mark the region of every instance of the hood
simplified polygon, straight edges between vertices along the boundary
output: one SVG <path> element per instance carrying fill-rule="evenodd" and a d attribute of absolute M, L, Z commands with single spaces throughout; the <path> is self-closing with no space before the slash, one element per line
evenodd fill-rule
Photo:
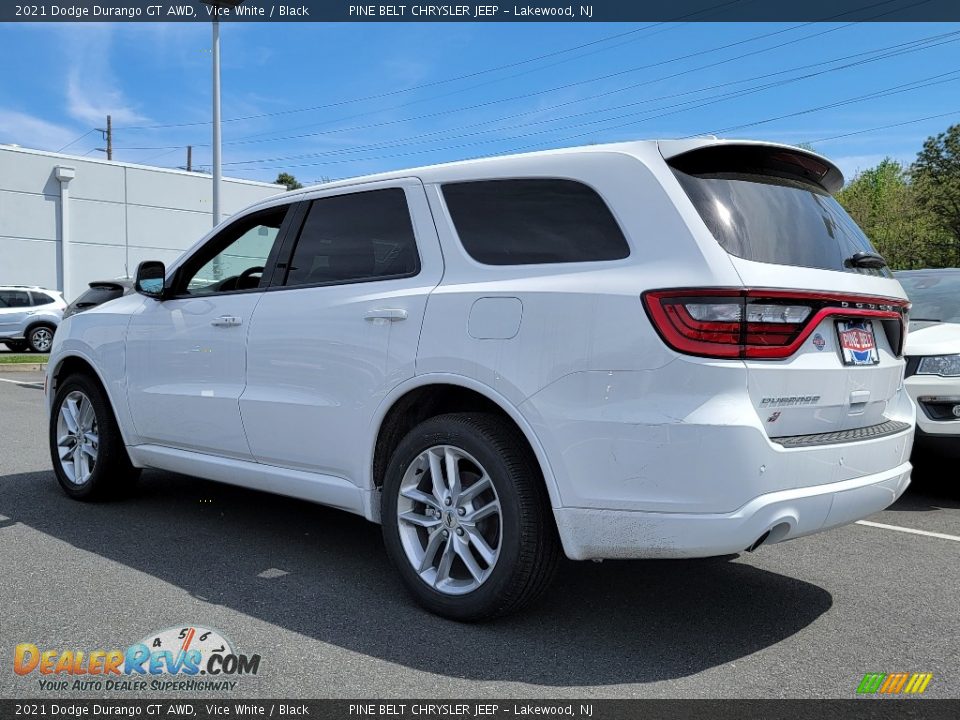
<path fill-rule="evenodd" d="M 919 323 L 911 323 L 906 343 L 905 356 L 920 356 L 960 354 L 960 323 L 933 323 L 921 322 Z"/>

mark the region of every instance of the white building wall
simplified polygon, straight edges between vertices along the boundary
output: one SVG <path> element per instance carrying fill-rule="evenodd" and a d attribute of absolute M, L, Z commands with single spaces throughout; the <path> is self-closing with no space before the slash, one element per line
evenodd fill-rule
<path fill-rule="evenodd" d="M 140 260 L 154 259 L 170 263 L 212 228 L 211 178 L 207 175 L 0 146 L 0 284 L 34 285 L 68 291 L 68 302 L 85 289 L 89 281 L 133 275 Z M 223 215 L 230 215 L 261 199 L 284 191 L 281 186 L 224 178 L 221 201 Z M 57 178 L 57 168 L 74 168 L 74 175 L 68 186 L 68 268 L 62 268 L 61 205 L 61 183 Z"/>

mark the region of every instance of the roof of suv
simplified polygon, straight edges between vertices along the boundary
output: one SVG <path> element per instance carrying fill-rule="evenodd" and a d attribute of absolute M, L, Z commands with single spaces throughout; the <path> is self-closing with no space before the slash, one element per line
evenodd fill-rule
<path fill-rule="evenodd" d="M 39 291 L 57 295 L 61 295 L 61 291 L 45 288 L 40 286 L 18 285 L 0 285 L 0 290 L 18 290 Z"/>
<path fill-rule="evenodd" d="M 648 155 L 652 151 L 667 159 L 704 147 L 727 145 L 762 146 L 786 149 L 815 158 L 831 167 L 832 192 L 843 185 L 843 177 L 839 170 L 829 159 L 803 148 L 775 142 L 716 138 L 711 136 L 684 139 L 662 140 L 643 140 L 572 147 L 517 154 L 479 158 L 411 168 L 344 179 L 318 185 L 313 185 L 282 194 L 287 197 L 321 190 L 403 178 L 417 177 L 426 182 L 440 182 L 448 180 L 453 171 L 465 168 L 482 168 L 485 173 L 496 175 L 501 167 L 505 169 L 519 158 L 537 158 L 602 152 L 621 153 L 631 155 Z"/>

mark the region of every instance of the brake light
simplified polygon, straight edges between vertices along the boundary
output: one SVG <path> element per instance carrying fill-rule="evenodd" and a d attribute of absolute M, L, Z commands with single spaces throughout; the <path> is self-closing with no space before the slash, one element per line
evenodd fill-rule
<path fill-rule="evenodd" d="M 780 290 L 680 289 L 648 292 L 643 295 L 644 305 L 654 326 L 667 345 L 681 353 L 706 357 L 727 358 L 780 359 L 792 356 L 824 317 L 835 315 L 843 317 L 873 317 L 881 320 L 891 345 L 899 356 L 905 336 L 905 313 L 908 303 L 904 300 Z"/>

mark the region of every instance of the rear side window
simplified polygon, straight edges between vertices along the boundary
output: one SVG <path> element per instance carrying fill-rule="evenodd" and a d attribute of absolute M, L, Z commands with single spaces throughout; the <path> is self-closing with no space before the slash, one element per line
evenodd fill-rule
<path fill-rule="evenodd" d="M 849 261 L 857 252 L 875 252 L 868 238 L 841 206 L 820 183 L 832 181 L 830 173 L 836 173 L 816 158 L 775 148 L 759 147 L 742 148 L 723 146 L 687 153 L 669 161 L 675 175 L 709 230 L 728 253 L 747 260 L 783 265 L 846 271 L 891 277 L 890 269 L 852 267 Z"/>
<path fill-rule="evenodd" d="M 0 308 L 6 308 L 29 307 L 31 304 L 29 294 L 24 291 L 7 291 L 0 291 Z"/>
<path fill-rule="evenodd" d="M 359 282 L 414 276 L 419 272 L 420 266 L 412 223 L 404 191 L 398 187 L 316 199 L 312 202 L 291 260 L 286 286 Z"/>
<path fill-rule="evenodd" d="M 45 293 L 33 291 L 35 292 L 31 292 L 32 302 L 32 306 L 42 306 L 56 302 L 53 298 Z"/>
<path fill-rule="evenodd" d="M 602 198 L 590 187 L 575 181 L 559 179 L 510 179 L 445 184 L 443 188 L 444 198 L 460 239 L 467 253 L 476 261 L 490 265 L 511 265 L 604 261 L 624 259 L 629 255 L 629 246 L 618 224 Z"/>

